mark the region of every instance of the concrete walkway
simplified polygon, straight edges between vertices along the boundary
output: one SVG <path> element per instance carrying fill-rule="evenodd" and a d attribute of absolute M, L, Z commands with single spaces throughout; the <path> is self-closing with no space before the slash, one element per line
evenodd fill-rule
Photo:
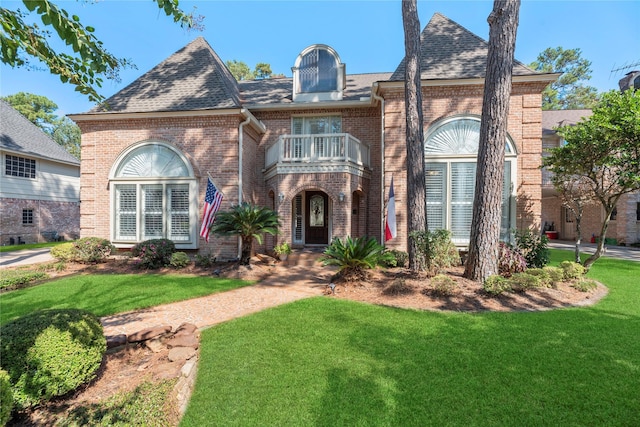
<path fill-rule="evenodd" d="M 640 248 L 621 246 L 613 246 L 605 245 L 605 251 L 601 256 L 640 262 Z M 575 242 L 571 241 L 551 240 L 549 242 L 549 248 L 564 249 L 573 251 L 575 247 Z M 597 245 L 590 243 L 582 243 L 580 246 L 580 252 L 585 253 L 590 255 L 595 253 Z"/>
<path fill-rule="evenodd" d="M 27 249 L 8 252 L 0 252 L 0 269 L 40 263 L 49 262 L 53 260 L 53 258 L 50 254 L 50 248 L 40 248 L 38 249 Z"/>

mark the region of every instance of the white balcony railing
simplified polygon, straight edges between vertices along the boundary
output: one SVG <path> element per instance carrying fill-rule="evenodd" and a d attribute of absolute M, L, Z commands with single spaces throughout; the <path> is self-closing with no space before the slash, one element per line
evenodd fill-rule
<path fill-rule="evenodd" d="M 265 168 L 268 169 L 273 166 L 279 164 L 319 163 L 336 162 L 350 163 L 362 167 L 370 167 L 370 149 L 369 145 L 346 133 L 330 134 L 282 135 L 277 142 L 267 148 L 265 159 Z"/>

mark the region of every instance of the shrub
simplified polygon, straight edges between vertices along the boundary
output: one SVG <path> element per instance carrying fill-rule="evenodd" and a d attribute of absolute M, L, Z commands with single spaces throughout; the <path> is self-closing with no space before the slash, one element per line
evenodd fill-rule
<path fill-rule="evenodd" d="M 516 245 L 524 257 L 529 268 L 541 268 L 549 263 L 549 257 L 548 238 L 544 235 L 540 235 L 528 229 L 516 231 L 515 236 Z"/>
<path fill-rule="evenodd" d="M 393 256 L 389 253 L 385 251 L 383 246 L 377 243 L 376 239 L 363 237 L 352 239 L 349 235 L 343 240 L 336 237 L 331 243 L 326 249 L 320 259 L 323 265 L 330 265 L 337 266 L 339 274 L 346 278 L 361 275 L 365 269 L 370 269 L 375 267 L 380 264 L 388 263 Z"/>
<path fill-rule="evenodd" d="M 551 287 L 554 282 L 551 278 L 548 272 L 542 268 L 531 268 L 526 270 L 526 273 L 539 278 L 540 282 L 540 286 L 545 287 Z"/>
<path fill-rule="evenodd" d="M 170 261 L 170 265 L 175 268 L 178 269 L 183 268 L 190 264 L 191 260 L 188 255 L 184 252 L 176 252 L 171 255 Z"/>
<path fill-rule="evenodd" d="M 103 262 L 115 251 L 115 247 L 108 241 L 110 240 L 94 237 L 89 237 L 85 238 L 82 238 L 75 242 L 73 242 L 74 252 L 74 261 L 85 263 L 94 263 Z"/>
<path fill-rule="evenodd" d="M 516 273 L 524 272 L 526 269 L 526 261 L 522 254 L 517 250 L 500 241 L 499 246 L 498 270 L 499 274 L 505 277 L 509 277 Z"/>
<path fill-rule="evenodd" d="M 285 241 L 280 244 L 279 244 L 274 247 L 274 251 L 275 253 L 278 257 L 279 258 L 283 255 L 289 255 L 292 251 L 292 249 L 289 243 Z"/>
<path fill-rule="evenodd" d="M 393 249 L 392 250 L 385 251 L 393 256 L 393 257 L 383 264 L 386 267 L 391 267 L 389 268 L 398 267 L 405 267 L 407 263 L 408 259 L 408 253 L 406 252 Z"/>
<path fill-rule="evenodd" d="M 8 372 L 12 386 L 15 406 L 20 409 L 32 406 L 56 396 L 61 396 L 94 378 L 106 350 L 106 342 L 101 324 L 96 316 L 86 311 L 71 309 L 51 309 L 37 311 L 14 320 L 0 327 L 1 341 L 0 348 L 2 355 L 0 367 Z"/>
<path fill-rule="evenodd" d="M 562 268 L 554 266 L 547 266 L 543 267 L 543 269 L 548 275 L 552 284 L 553 285 L 554 285 L 563 281 L 564 279 L 564 272 Z"/>
<path fill-rule="evenodd" d="M 68 243 L 65 243 L 52 247 L 50 251 L 51 256 L 60 262 L 64 262 L 75 261 L 76 253 L 73 241 Z"/>
<path fill-rule="evenodd" d="M 511 291 L 511 286 L 508 279 L 502 276 L 498 275 L 493 275 L 484 280 L 483 286 L 483 290 L 489 294 L 494 295 L 499 295 L 506 291 Z"/>
<path fill-rule="evenodd" d="M 542 287 L 542 282 L 540 278 L 534 275 L 532 275 L 526 272 L 520 272 L 512 275 L 508 280 L 510 284 L 512 290 L 519 292 L 524 292 L 529 289 Z"/>
<path fill-rule="evenodd" d="M 582 278 L 578 280 L 571 284 L 571 286 L 578 290 L 582 292 L 588 292 L 596 289 L 597 287 L 597 282 L 591 279 Z"/>
<path fill-rule="evenodd" d="M 443 229 L 439 229 L 434 231 L 428 231 L 412 232 L 411 237 L 415 239 L 417 246 L 418 254 L 428 271 L 435 274 L 447 268 L 460 265 L 460 256 L 457 249 L 451 240 L 451 232 Z"/>
<path fill-rule="evenodd" d="M 564 261 L 560 263 L 560 267 L 563 271 L 563 275 L 565 280 L 579 279 L 581 277 L 585 274 L 585 268 L 580 264 L 575 262 L 569 261 Z"/>
<path fill-rule="evenodd" d="M 131 249 L 132 256 L 138 258 L 137 265 L 141 268 L 152 269 L 164 267 L 170 265 L 171 260 L 171 256 L 175 251 L 175 245 L 171 240 L 165 239 L 153 239 L 141 242 L 140 242 Z"/>
<path fill-rule="evenodd" d="M 217 260 L 218 259 L 211 254 L 196 254 L 195 257 L 195 264 L 196 266 L 205 268 L 212 267 L 214 266 Z"/>
<path fill-rule="evenodd" d="M 11 390 L 11 386 L 9 377 L 8 373 L 4 370 L 0 369 L 0 427 L 5 426 L 11 417 L 11 412 L 13 408 L 13 394 Z"/>
<path fill-rule="evenodd" d="M 432 283 L 434 293 L 441 296 L 449 296 L 454 295 L 456 291 L 458 286 L 457 282 L 448 276 L 440 274 L 441 275 L 437 275 L 431 279 L 431 285 Z"/>
<path fill-rule="evenodd" d="M 11 270 L 9 271 L 3 271 L 2 275 L 0 278 L 0 289 L 12 289 L 21 287 L 37 280 L 46 278 L 49 276 L 44 272 L 28 270 Z"/>

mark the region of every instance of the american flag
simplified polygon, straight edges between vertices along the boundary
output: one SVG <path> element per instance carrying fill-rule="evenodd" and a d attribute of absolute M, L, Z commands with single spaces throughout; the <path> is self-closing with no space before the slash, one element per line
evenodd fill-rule
<path fill-rule="evenodd" d="M 203 218 L 200 234 L 208 243 L 209 241 L 209 228 L 215 219 L 215 215 L 219 208 L 223 198 L 222 194 L 215 186 L 210 178 L 208 178 L 204 209 Z"/>

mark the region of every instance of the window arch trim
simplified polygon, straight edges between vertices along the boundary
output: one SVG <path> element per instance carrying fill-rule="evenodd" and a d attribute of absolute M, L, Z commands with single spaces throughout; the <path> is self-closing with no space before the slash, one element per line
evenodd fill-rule
<path fill-rule="evenodd" d="M 157 140 L 147 140 L 135 144 L 129 147 L 120 154 L 112 166 L 109 175 L 109 180 L 132 180 L 165 179 L 195 179 L 195 174 L 192 165 L 184 154 L 174 146 L 165 142 Z M 172 160 L 179 160 L 185 171 L 182 175 L 153 174 L 131 175 L 122 175 L 122 171 L 127 164 L 125 162 L 134 162 L 136 152 L 140 152 L 140 154 L 147 154 L 142 150 L 152 147 L 157 147 L 164 151 L 164 153 L 174 156 Z M 136 165 L 131 164 L 133 169 Z M 150 166 L 155 168 L 155 164 Z M 136 159 L 138 162 L 140 159 Z"/>

